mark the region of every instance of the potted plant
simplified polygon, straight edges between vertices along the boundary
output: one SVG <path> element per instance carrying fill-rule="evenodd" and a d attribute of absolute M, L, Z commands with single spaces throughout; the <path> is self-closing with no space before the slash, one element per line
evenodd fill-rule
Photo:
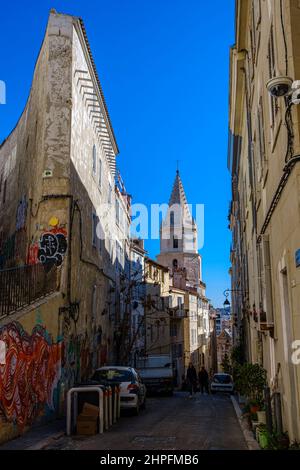
<path fill-rule="evenodd" d="M 259 444 L 262 449 L 268 449 L 270 445 L 271 437 L 265 425 L 261 424 L 256 428 L 256 434 L 257 440 Z"/>
<path fill-rule="evenodd" d="M 288 449 L 290 444 L 289 437 L 287 432 L 284 432 L 284 433 L 277 435 L 276 436 L 277 444 L 277 448 L 280 450 L 284 450 Z"/>
<path fill-rule="evenodd" d="M 257 412 L 257 420 L 262 424 L 266 424 L 266 412 L 264 408 L 264 406 L 259 410 Z"/>
<path fill-rule="evenodd" d="M 264 389 L 266 385 L 266 371 L 261 365 L 257 364 L 246 363 L 237 367 L 235 374 L 235 385 L 240 394 L 247 396 L 248 400 L 253 406 L 253 413 L 261 409 L 263 404 L 263 395 Z"/>

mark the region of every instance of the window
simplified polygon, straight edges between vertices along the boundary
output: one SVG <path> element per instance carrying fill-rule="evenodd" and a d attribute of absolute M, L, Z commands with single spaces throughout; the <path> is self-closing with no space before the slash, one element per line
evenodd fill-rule
<path fill-rule="evenodd" d="M 103 160 L 99 159 L 99 178 L 98 182 L 100 189 L 102 185 L 102 161 Z"/>
<path fill-rule="evenodd" d="M 116 198 L 116 221 L 118 225 L 120 222 L 120 204 L 118 198 Z"/>
<path fill-rule="evenodd" d="M 93 145 L 92 160 L 92 166 L 93 172 L 95 175 L 96 171 L 96 149 L 95 145 Z"/>
<path fill-rule="evenodd" d="M 268 47 L 268 56 L 269 74 L 269 78 L 272 78 L 276 76 L 275 50 L 274 33 L 273 28 L 273 24 L 271 27 L 269 40 Z M 278 110 L 278 104 L 277 102 L 278 100 L 270 95 L 271 111 L 271 123 L 273 128 L 275 121 L 275 120 Z"/>
<path fill-rule="evenodd" d="M 95 320 L 96 316 L 97 298 L 97 286 L 95 285 L 93 285 L 92 290 L 92 301 L 91 299 L 92 306 L 92 320 Z"/>
<path fill-rule="evenodd" d="M 174 259 L 172 265 L 173 263 L 173 269 L 177 269 L 178 267 L 178 263 L 177 259 Z"/>
<path fill-rule="evenodd" d="M 196 330 L 194 329 L 192 329 L 192 344 L 195 345 L 197 341 L 196 340 Z"/>
<path fill-rule="evenodd" d="M 95 212 L 93 212 L 92 215 L 92 244 L 95 248 L 97 244 L 97 216 Z"/>
<path fill-rule="evenodd" d="M 172 322 L 171 321 L 170 330 L 170 336 L 172 337 L 176 337 L 177 335 L 177 324 Z"/>
<path fill-rule="evenodd" d="M 262 99 L 260 98 L 259 106 L 257 116 L 258 137 L 258 141 L 259 163 L 260 170 L 263 170 L 265 158 L 265 147 L 264 126 L 264 120 L 262 103 Z"/>
<path fill-rule="evenodd" d="M 171 211 L 170 214 L 170 225 L 173 226 L 174 226 L 174 211 Z"/>
<path fill-rule="evenodd" d="M 173 247 L 174 249 L 178 249 L 178 239 L 174 234 L 173 239 Z"/>
<path fill-rule="evenodd" d="M 111 184 L 109 184 L 108 193 L 108 203 L 111 204 L 112 200 L 112 188 Z"/>

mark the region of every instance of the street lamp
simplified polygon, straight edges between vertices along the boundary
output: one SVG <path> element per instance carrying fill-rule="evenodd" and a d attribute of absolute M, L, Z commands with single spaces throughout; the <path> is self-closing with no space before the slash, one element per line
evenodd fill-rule
<path fill-rule="evenodd" d="M 230 301 L 228 300 L 229 292 L 243 292 L 243 290 L 237 289 L 226 289 L 223 293 L 223 294 L 226 298 L 223 304 L 224 308 L 229 307 L 230 307 Z"/>

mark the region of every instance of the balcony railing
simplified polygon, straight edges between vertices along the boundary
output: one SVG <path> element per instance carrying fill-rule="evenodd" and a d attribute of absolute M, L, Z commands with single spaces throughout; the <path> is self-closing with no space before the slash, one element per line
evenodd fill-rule
<path fill-rule="evenodd" d="M 169 309 L 171 316 L 171 318 L 175 318 L 180 319 L 185 317 L 186 315 L 185 311 L 183 307 L 174 307 Z"/>
<path fill-rule="evenodd" d="M 51 266 L 51 268 L 46 265 L 40 264 L 28 265 L 2 270 L 0 270 L 0 318 L 10 314 L 20 309 L 29 305 L 33 302 L 57 290 L 57 270 L 56 266 Z"/>

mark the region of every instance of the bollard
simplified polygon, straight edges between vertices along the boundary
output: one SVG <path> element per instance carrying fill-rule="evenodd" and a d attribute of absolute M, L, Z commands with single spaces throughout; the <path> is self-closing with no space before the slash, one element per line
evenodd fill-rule
<path fill-rule="evenodd" d="M 90 386 L 86 387 L 75 387 L 70 389 L 67 394 L 67 435 L 69 436 L 71 435 L 72 413 L 72 396 L 74 395 L 74 401 L 77 405 L 77 397 L 78 393 L 83 392 L 87 392 L 94 391 L 99 394 L 99 434 L 103 434 L 104 420 L 104 394 L 102 390 L 99 386 Z M 73 411 L 74 415 L 74 423 L 77 419 L 77 407 L 74 406 L 75 411 Z"/>
<path fill-rule="evenodd" d="M 112 426 L 113 422 L 112 409 L 112 387 L 109 386 L 108 389 L 108 406 L 109 422 L 109 426 Z"/>
<path fill-rule="evenodd" d="M 118 387 L 118 391 L 117 398 L 118 396 L 117 403 L 117 415 L 118 419 L 120 418 L 121 408 L 121 399 L 120 394 L 121 396 L 121 389 L 119 385 Z"/>
<path fill-rule="evenodd" d="M 108 430 L 109 426 L 108 406 L 108 391 L 106 387 L 104 387 L 104 414 L 105 430 Z"/>
<path fill-rule="evenodd" d="M 119 386 L 115 385 L 113 391 L 114 395 L 112 396 L 114 397 L 113 402 L 113 423 L 116 423 L 117 419 L 117 411 L 118 393 L 118 387 Z"/>

